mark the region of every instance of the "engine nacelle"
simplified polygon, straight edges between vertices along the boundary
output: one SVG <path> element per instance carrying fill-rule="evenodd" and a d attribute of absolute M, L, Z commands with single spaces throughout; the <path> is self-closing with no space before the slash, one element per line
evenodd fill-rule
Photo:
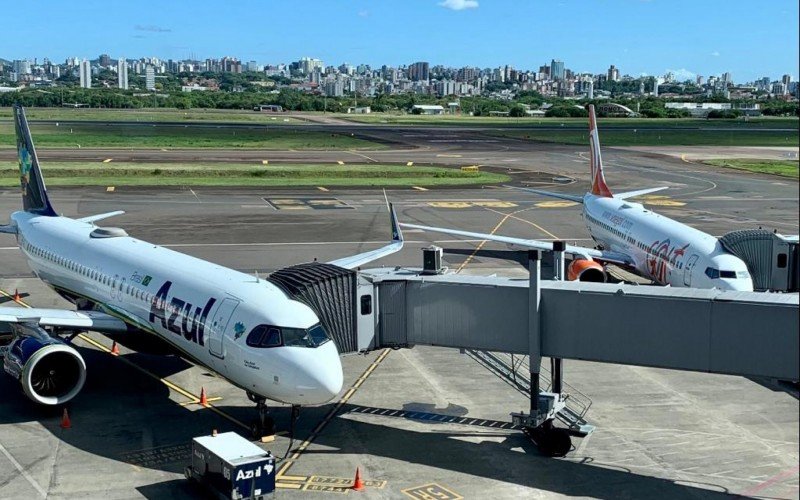
<path fill-rule="evenodd" d="M 84 385 L 86 377 L 86 368 L 85 361 L 75 349 L 57 338 L 50 337 L 44 330 L 25 326 L 23 334 L 18 334 L 4 350 L 3 362 L 4 370 L 19 381 L 26 396 L 35 402 L 46 405 L 58 405 L 68 402 L 78 394 Z"/>
<path fill-rule="evenodd" d="M 572 281 L 597 282 L 603 283 L 607 281 L 607 275 L 603 266 L 594 260 L 582 259 L 576 259 L 568 266 L 567 275 L 568 280 Z"/>

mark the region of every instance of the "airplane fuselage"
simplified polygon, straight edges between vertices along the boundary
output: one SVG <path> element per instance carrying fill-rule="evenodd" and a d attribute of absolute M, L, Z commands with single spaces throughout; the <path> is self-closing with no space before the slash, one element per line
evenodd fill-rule
<path fill-rule="evenodd" d="M 584 196 L 583 217 L 591 235 L 601 248 L 628 255 L 633 261 L 633 266 L 638 273 L 660 284 L 681 287 L 708 288 L 749 291 L 753 290 L 752 280 L 745 263 L 725 250 L 717 238 L 677 221 L 648 210 L 641 204 L 616 198 L 598 196 L 588 193 Z"/>
<path fill-rule="evenodd" d="M 93 306 L 122 320 L 134 329 L 156 335 L 178 349 L 188 358 L 216 372 L 243 389 L 267 398 L 293 404 L 322 404 L 337 395 L 342 385 L 342 369 L 335 344 L 324 332 L 315 313 L 308 306 L 289 298 L 279 289 L 267 281 L 122 234 L 101 233 L 91 224 L 64 217 L 45 217 L 26 212 L 16 212 L 12 216 L 20 246 L 32 271 L 47 284 L 64 295 Z M 248 335 L 258 327 L 278 332 L 269 343 L 254 346 Z"/>

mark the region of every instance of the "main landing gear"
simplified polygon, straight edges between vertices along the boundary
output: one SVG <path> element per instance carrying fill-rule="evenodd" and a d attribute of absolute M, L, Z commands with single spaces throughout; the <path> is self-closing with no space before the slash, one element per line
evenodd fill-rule
<path fill-rule="evenodd" d="M 251 422 L 250 429 L 253 439 L 260 439 L 265 436 L 271 436 L 275 434 L 275 422 L 269 413 L 269 409 L 266 403 L 266 398 L 254 394 L 248 391 L 247 393 L 248 399 L 255 403 L 258 414 L 257 418 Z"/>

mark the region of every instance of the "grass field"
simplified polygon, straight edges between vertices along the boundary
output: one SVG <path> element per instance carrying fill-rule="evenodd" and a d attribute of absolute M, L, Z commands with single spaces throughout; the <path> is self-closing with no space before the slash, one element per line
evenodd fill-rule
<path fill-rule="evenodd" d="M 48 186 L 83 186 L 87 185 L 110 186 L 270 186 L 434 186 L 503 183 L 511 179 L 507 176 L 488 172 L 466 172 L 453 168 L 371 164 L 365 165 L 312 164 L 304 165 L 236 165 L 212 163 L 204 164 L 101 163 L 49 162 L 43 172 Z M 0 187 L 19 186 L 19 171 L 15 162 L 0 162 Z"/>
<path fill-rule="evenodd" d="M 641 128 L 623 129 L 601 126 L 599 130 L 600 141 L 603 146 L 767 146 L 777 146 L 796 147 L 800 146 L 800 140 L 797 130 L 743 129 L 726 130 L 712 129 L 695 129 L 667 128 L 663 129 Z M 541 142 L 582 145 L 589 145 L 588 131 L 565 128 L 561 130 L 498 130 L 486 132 L 491 135 Z"/>
<path fill-rule="evenodd" d="M 797 179 L 800 179 L 800 162 L 791 160 L 760 160 L 738 159 L 726 159 L 722 160 L 707 160 L 703 162 L 711 165 L 759 173 L 770 174 Z"/>
<path fill-rule="evenodd" d="M 377 150 L 386 148 L 386 146 L 348 135 L 324 132 L 292 129 L 240 129 L 205 127 L 184 128 L 180 126 L 105 125 L 88 122 L 66 126 L 43 123 L 30 123 L 31 131 L 37 147 L 84 147 L 137 148 L 179 148 L 183 147 L 202 148 L 259 148 L 276 150 L 299 149 L 334 150 L 347 149 Z M 14 147 L 15 139 L 12 122 L 2 122 L 0 126 L 0 147 Z"/>
<path fill-rule="evenodd" d="M 282 114 L 261 113 L 249 110 L 233 110 L 199 109 L 182 110 L 170 108 L 114 109 L 62 108 L 25 108 L 26 116 L 30 121 L 39 120 L 113 121 L 152 122 L 232 122 L 299 125 L 306 122 L 304 120 Z M 0 120 L 12 120 L 12 109 L 8 107 L 0 107 Z"/>
<path fill-rule="evenodd" d="M 544 127 L 586 128 L 588 118 L 503 117 L 478 117 L 445 115 L 433 116 L 426 116 L 403 114 L 384 114 L 375 113 L 367 115 L 340 115 L 336 117 L 353 122 L 375 124 L 465 126 L 486 126 L 531 128 Z M 655 118 L 598 118 L 601 129 L 620 127 L 665 128 L 720 128 L 792 128 L 797 130 L 800 125 L 800 121 L 796 118 L 772 117 L 761 117 L 747 119 L 723 120 Z"/>

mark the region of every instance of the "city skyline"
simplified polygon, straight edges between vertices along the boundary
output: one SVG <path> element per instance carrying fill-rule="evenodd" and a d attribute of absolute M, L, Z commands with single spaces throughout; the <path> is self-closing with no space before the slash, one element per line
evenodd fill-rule
<path fill-rule="evenodd" d="M 344 2 L 331 9 L 327 3 L 310 0 L 306 9 L 319 15 L 297 18 L 296 11 L 287 5 L 264 5 L 253 1 L 236 3 L 223 17 L 204 0 L 191 3 L 157 4 L 128 12 L 120 5 L 90 1 L 66 8 L 50 0 L 40 0 L 37 16 L 3 31 L 4 58 L 62 61 L 68 57 L 95 59 L 100 52 L 115 57 L 158 57 L 164 59 L 210 58 L 231 55 L 261 64 L 283 64 L 309 55 L 336 66 L 343 63 L 399 66 L 427 60 L 431 65 L 489 67 L 509 65 L 522 69 L 533 69 L 554 57 L 576 72 L 603 73 L 611 63 L 628 76 L 675 74 L 679 80 L 731 72 L 737 81 L 753 81 L 764 76 L 798 75 L 798 2 L 779 0 L 766 9 L 748 10 L 744 17 L 732 2 L 612 1 L 599 6 L 567 1 L 551 5 L 518 4 L 505 0 L 418 0 L 388 4 L 359 1 Z M 67 36 L 54 47 L 49 36 L 30 36 L 31 32 L 51 33 L 66 27 L 78 31 L 80 36 Z"/>

